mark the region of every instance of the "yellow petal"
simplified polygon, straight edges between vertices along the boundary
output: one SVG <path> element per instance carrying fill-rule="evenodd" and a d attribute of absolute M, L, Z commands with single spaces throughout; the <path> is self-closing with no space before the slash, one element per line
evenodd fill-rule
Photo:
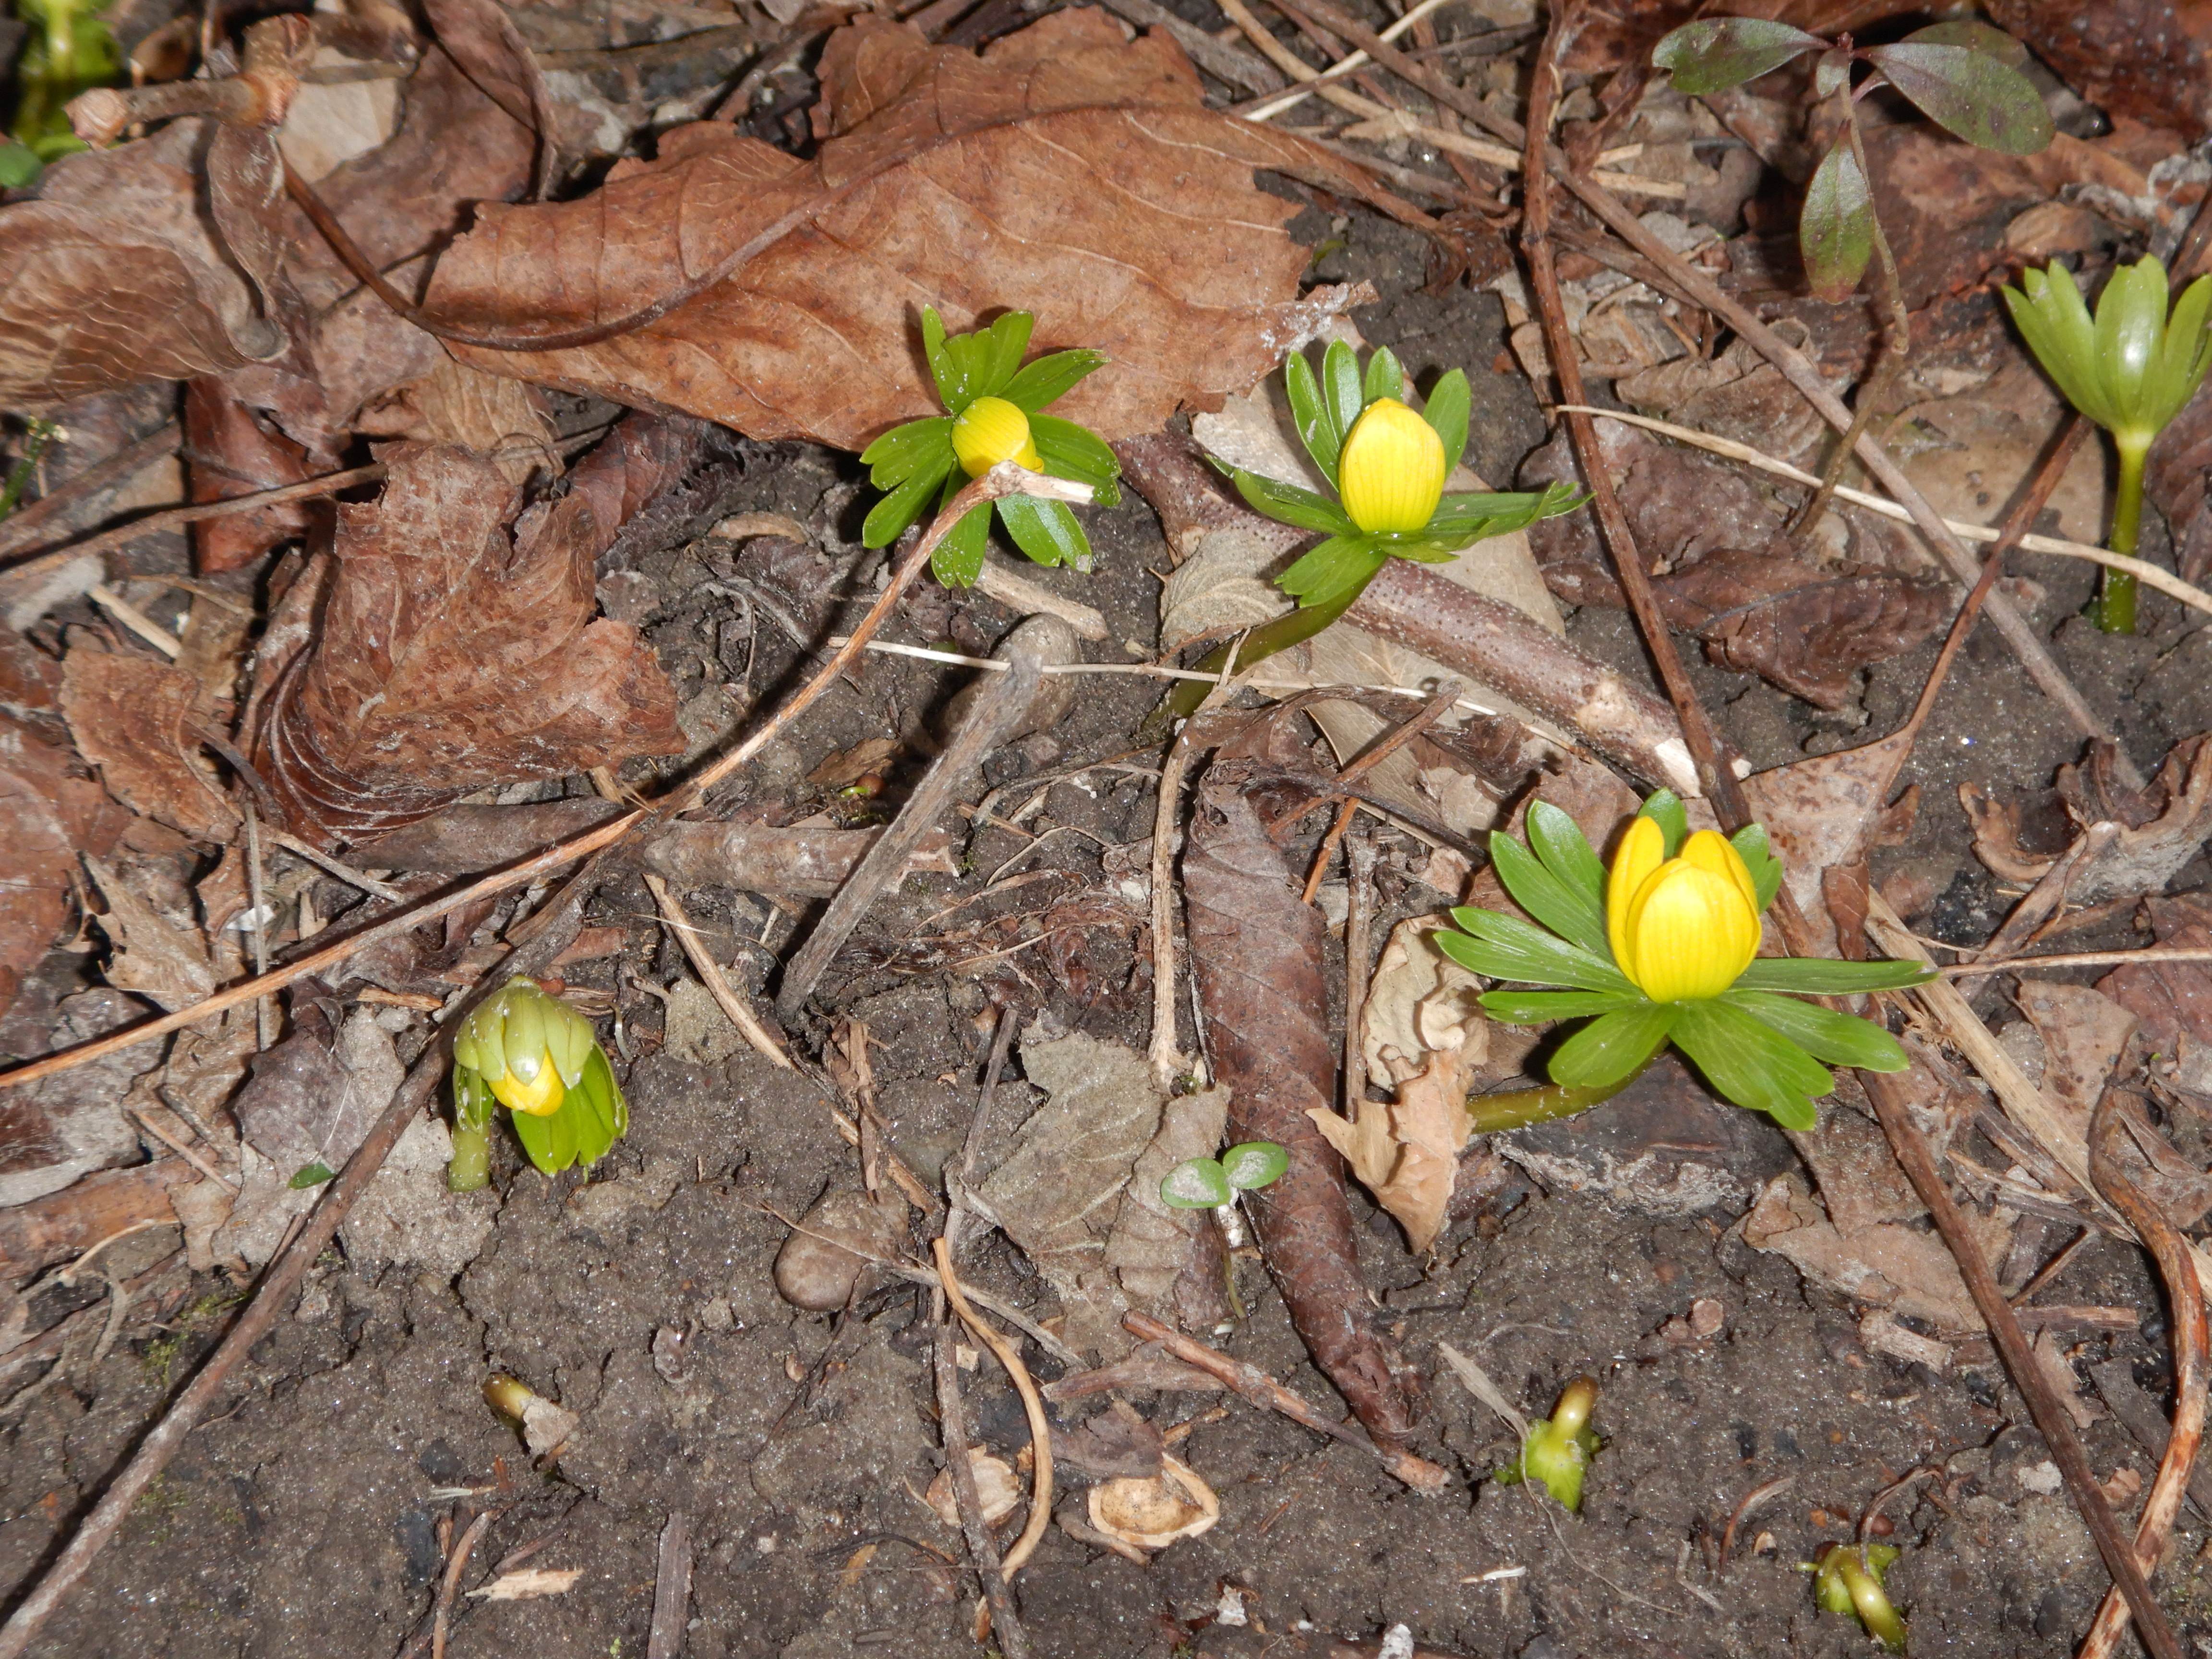
<path fill-rule="evenodd" d="M 1757 909 L 1756 886 L 1745 863 L 1731 842 L 1715 830 L 1699 830 L 1687 838 L 1679 855 L 1684 861 L 1727 878 L 1736 888 L 1755 914 Z"/>
<path fill-rule="evenodd" d="M 550 1115 L 559 1109 L 567 1091 L 556 1067 L 550 1064 L 542 1064 L 533 1082 L 523 1083 L 512 1071 L 488 1083 L 494 1097 L 514 1111 L 535 1115 Z"/>
<path fill-rule="evenodd" d="M 1632 902 L 1646 880 L 1665 860 L 1663 832 L 1656 820 L 1640 816 L 1632 821 L 1615 853 L 1607 886 L 1607 938 L 1616 963 L 1632 981 L 1636 979 L 1628 939 L 1627 921 Z"/>
<path fill-rule="evenodd" d="M 1756 915 L 1730 880 L 1712 872 L 1677 858 L 1650 874 L 1632 902 L 1626 926 L 1633 965 L 1625 969 L 1647 996 L 1659 1002 L 1711 999 L 1728 989 L 1750 963 L 1759 942 Z"/>
<path fill-rule="evenodd" d="M 977 398 L 953 423 L 951 438 L 957 457 L 969 477 L 980 477 L 1000 462 L 1011 460 L 1027 470 L 1042 472 L 1042 465 L 1026 415 L 1018 406 L 1003 398 Z"/>
<path fill-rule="evenodd" d="M 1442 441 L 1427 422 L 1399 400 L 1384 398 L 1370 403 L 1352 426 L 1340 457 L 1340 495 L 1345 510 L 1360 531 L 1370 533 L 1419 532 L 1428 525 L 1439 503 L 1446 470 Z"/>

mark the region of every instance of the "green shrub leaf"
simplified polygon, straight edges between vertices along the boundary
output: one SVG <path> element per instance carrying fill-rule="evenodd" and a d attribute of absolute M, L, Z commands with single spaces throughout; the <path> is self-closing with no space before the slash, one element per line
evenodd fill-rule
<path fill-rule="evenodd" d="M 1694 21 L 1674 30 L 1657 43 L 1652 57 L 1655 65 L 1672 70 L 1674 87 L 1686 96 L 1698 96 L 1733 88 L 1769 72 L 1804 52 L 1825 48 L 1826 41 L 1785 24 L 1755 18 L 1729 17 Z"/>

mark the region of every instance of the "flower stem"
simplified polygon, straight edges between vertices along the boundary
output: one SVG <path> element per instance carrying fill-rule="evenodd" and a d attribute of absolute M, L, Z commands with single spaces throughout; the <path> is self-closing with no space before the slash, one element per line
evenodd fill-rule
<path fill-rule="evenodd" d="M 1595 1106 L 1621 1092 L 1642 1073 L 1643 1066 L 1627 1077 L 1607 1085 L 1577 1087 L 1555 1085 L 1469 1097 L 1466 1107 L 1474 1121 L 1473 1133 L 1480 1134 L 1503 1132 L 1571 1116 Z"/>
<path fill-rule="evenodd" d="M 2112 552 L 2131 556 L 2136 552 L 2143 490 L 2144 468 L 2148 445 L 2115 439 L 2119 464 L 2115 513 L 2107 545 Z M 2131 574 L 2107 568 L 2103 570 L 2100 588 L 2092 612 L 2098 627 L 2107 633 L 2130 634 L 2136 632 L 2137 579 Z"/>
<path fill-rule="evenodd" d="M 452 1134 L 453 1151 L 447 1175 L 449 1190 L 458 1193 L 480 1189 L 489 1183 L 489 1121 L 471 1125 L 456 1123 Z"/>

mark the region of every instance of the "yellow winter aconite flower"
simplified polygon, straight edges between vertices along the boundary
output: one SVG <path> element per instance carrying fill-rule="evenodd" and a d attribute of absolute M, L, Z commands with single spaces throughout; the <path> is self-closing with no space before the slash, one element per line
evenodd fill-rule
<path fill-rule="evenodd" d="M 976 398 L 952 422 L 951 441 L 956 458 L 969 477 L 980 477 L 1000 462 L 1012 461 L 1027 471 L 1042 472 L 1042 462 L 1026 414 L 1018 405 L 1001 397 L 988 396 Z"/>
<path fill-rule="evenodd" d="M 1616 963 L 1636 987 L 1656 1003 L 1710 1000 L 1729 989 L 1756 956 L 1761 935 L 1756 890 L 1744 860 L 1727 839 L 1712 830 L 1690 835 L 1674 860 L 1664 857 L 1665 835 L 1656 820 L 1640 817 L 1632 823 L 1616 854 L 1607 884 L 1607 936 Z"/>
<path fill-rule="evenodd" d="M 457 1035 L 453 1049 L 457 1064 L 476 1073 L 495 1099 L 514 1112 L 548 1117 L 559 1110 L 568 1090 L 578 1084 L 597 1042 L 590 1021 L 526 979 L 519 976 L 470 1015 Z"/>
<path fill-rule="evenodd" d="M 1347 434 L 1339 459 L 1340 497 L 1346 513 L 1361 532 L 1370 534 L 1419 532 L 1428 526 L 1438 507 L 1448 468 L 1443 443 L 1432 425 L 1400 400 L 1384 396 L 1369 403 Z"/>

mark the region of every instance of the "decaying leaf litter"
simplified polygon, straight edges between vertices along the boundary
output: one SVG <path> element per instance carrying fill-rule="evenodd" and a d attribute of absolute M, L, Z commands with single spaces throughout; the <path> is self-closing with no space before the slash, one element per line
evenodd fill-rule
<path fill-rule="evenodd" d="M 545 1651 L 1062 1653 L 1838 1651 L 1869 1638 L 1796 1565 L 1859 1543 L 1923 1648 L 2108 1652 L 2151 1574 L 2150 1650 L 2194 1633 L 2203 1515 L 2178 1504 L 2201 1406 L 2204 1124 L 2202 396 L 2149 447 L 2136 632 L 2087 618 L 2112 467 L 2008 318 L 1997 287 L 2064 259 L 2086 290 L 2151 252 L 2180 283 L 2200 263 L 2202 54 L 2186 7 L 1991 6 L 1984 28 L 1894 8 L 1784 7 L 1735 80 L 1660 43 L 1691 9 L 1149 5 L 1030 11 L 946 3 L 911 11 L 364 6 L 230 25 L 150 8 L 66 15 L 21 55 L 0 258 L 11 511 L 0 520 L 0 693 L 11 824 L 0 934 L 5 1138 L 8 1651 Z M 1658 787 L 1703 826 L 1762 819 L 1787 877 L 1770 951 L 1939 961 L 1955 972 L 1880 1004 L 1911 1069 L 1855 1074 L 1787 1138 L 1668 1053 L 1588 1114 L 1534 1122 L 1558 1037 L 1484 1015 L 1485 980 L 1437 953 L 1452 906 L 1507 909 L 1490 832 L 1552 846 L 1568 819 L 1603 854 Z M 1125 499 L 1053 543 L 1004 466 L 965 497 L 1009 527 L 969 589 L 919 574 L 934 538 L 867 550 L 868 443 L 997 395 L 933 370 L 924 307 L 953 331 L 1033 315 L 1009 362 L 1107 358 L 1029 408 L 1113 441 Z M 1392 559 L 1320 633 L 1273 580 L 1315 543 L 1226 489 L 1208 454 L 1390 536 L 1341 420 L 1322 449 L 1282 362 L 1301 348 L 1453 430 L 1447 372 L 1465 372 L 1464 455 L 1444 489 L 1581 492 L 1439 565 Z M 588 1169 L 540 1175 L 550 1079 L 516 1042 L 464 1056 L 494 1094 L 488 1185 L 459 1192 L 445 1047 L 467 1011 L 524 973 L 591 1022 L 628 1127 Z M 1591 1374 L 1599 1443 L 1573 1515 L 1516 1471 L 1518 1433 Z M 1182 1166 L 1255 1140 L 1283 1146 L 1288 1171 L 1220 1215 L 1165 1201 Z M 1946 647 L 1978 557 L 1937 520 L 2002 532 L 1987 622 Z M 1055 436 L 1033 492 L 1111 498 L 1113 475 Z M 1863 404 L 1866 465 L 1808 513 L 1842 408 Z M 1161 713 L 1168 667 L 1242 670 Z M 1040 611 L 1060 630 L 1043 659 L 1008 635 Z"/>

